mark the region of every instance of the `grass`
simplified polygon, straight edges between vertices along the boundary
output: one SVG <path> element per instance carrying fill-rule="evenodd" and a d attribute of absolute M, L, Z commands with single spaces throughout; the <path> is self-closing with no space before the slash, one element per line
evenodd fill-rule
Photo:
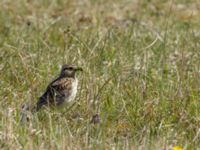
<path fill-rule="evenodd" d="M 66 0 L 39 1 L 21 0 L 5 0 L 0 2 L 0 86 L 0 149 L 120 149 L 171 149 L 177 145 L 189 150 L 199 149 L 200 131 L 200 43 L 199 22 L 200 15 L 199 2 L 194 0 L 177 0 L 165 1 L 153 0 L 149 1 L 125 0 L 106 1 L 102 0 Z M 28 124 L 24 125 L 20 124 L 19 118 L 22 104 L 26 102 L 35 103 L 44 91 L 49 82 L 59 74 L 60 66 L 65 63 L 74 63 L 84 68 L 84 72 L 78 75 L 80 81 L 78 94 L 76 98 L 76 102 L 61 110 L 43 110 L 36 114 Z M 101 118 L 101 124 L 90 124 L 91 118 L 98 113 Z"/>

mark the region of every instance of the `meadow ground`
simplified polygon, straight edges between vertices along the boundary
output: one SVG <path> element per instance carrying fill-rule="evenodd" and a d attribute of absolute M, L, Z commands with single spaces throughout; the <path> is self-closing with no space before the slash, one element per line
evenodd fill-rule
<path fill-rule="evenodd" d="M 0 0 L 0 129 L 0 149 L 49 149 L 54 150 L 59 149 L 138 149 L 142 150 L 171 149 L 175 146 L 179 146 L 185 149 L 192 150 L 200 149 L 200 45 L 200 0 L 171 0 L 167 1 L 161 0 L 76 0 L 44 0 L 40 1 L 24 0 Z M 48 83 L 58 75 L 62 64 L 71 62 L 83 67 L 84 72 L 79 74 L 80 84 L 76 102 L 71 104 L 66 108 L 48 111 L 44 109 L 31 118 L 30 122 L 24 125 L 20 124 L 20 110 L 23 103 L 28 102 L 34 103 L 45 90 Z M 101 118 L 101 124 L 90 124 L 91 118 L 98 113 Z"/>

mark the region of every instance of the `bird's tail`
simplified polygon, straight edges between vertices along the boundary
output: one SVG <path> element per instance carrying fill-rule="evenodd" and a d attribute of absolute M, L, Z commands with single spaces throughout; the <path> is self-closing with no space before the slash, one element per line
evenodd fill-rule
<path fill-rule="evenodd" d="M 25 123 L 29 121 L 31 117 L 32 114 L 36 112 L 36 107 L 31 105 L 30 103 L 26 103 L 22 105 L 21 110 L 22 108 L 20 116 L 20 121 L 21 123 Z"/>

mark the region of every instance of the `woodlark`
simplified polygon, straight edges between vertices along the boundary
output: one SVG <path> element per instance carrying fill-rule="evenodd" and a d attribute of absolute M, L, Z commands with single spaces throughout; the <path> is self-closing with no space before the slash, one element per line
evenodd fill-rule
<path fill-rule="evenodd" d="M 75 97 L 77 92 L 78 80 L 76 77 L 76 72 L 78 71 L 82 71 L 82 68 L 80 68 L 74 65 L 72 65 L 66 64 L 62 66 L 61 72 L 58 78 L 51 82 L 48 86 L 45 93 L 40 97 L 36 105 L 36 111 L 40 110 L 43 106 L 59 106 L 64 104 L 67 102 L 73 101 Z"/>
<path fill-rule="evenodd" d="M 39 99 L 35 106 L 31 109 L 30 106 L 26 105 L 25 104 L 22 108 L 22 118 L 20 119 L 24 120 L 25 113 L 24 112 L 28 110 L 32 111 L 30 112 L 35 112 L 39 111 L 42 107 L 47 106 L 47 107 L 54 106 L 60 106 L 68 102 L 73 101 L 75 97 L 77 92 L 78 80 L 76 77 L 76 72 L 78 71 L 82 71 L 82 68 L 80 68 L 74 65 L 72 65 L 66 64 L 62 66 L 61 72 L 58 78 L 53 81 L 48 85 L 46 90 L 45 92 Z"/>

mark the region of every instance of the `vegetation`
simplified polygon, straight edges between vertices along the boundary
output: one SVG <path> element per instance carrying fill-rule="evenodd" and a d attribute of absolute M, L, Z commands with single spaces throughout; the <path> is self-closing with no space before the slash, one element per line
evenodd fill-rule
<path fill-rule="evenodd" d="M 153 149 L 171 149 L 175 146 L 190 150 L 199 149 L 200 145 L 200 44 L 200 13 L 198 0 L 142 0 L 54 0 L 50 1 L 46 0 L 39 1 L 25 0 L 1 0 L 0 5 L 0 99 L 0 149 L 60 149 Z M 59 74 L 60 66 L 65 63 L 73 63 L 83 67 L 84 72 L 78 74 L 80 86 L 75 102 L 62 109 L 48 110 L 44 109 L 33 116 L 27 124 L 20 124 L 20 118 L 21 106 L 27 102 L 35 103 L 44 91 L 49 82 Z M 98 113 L 102 122 L 95 124 L 91 123 L 91 117 Z"/>

